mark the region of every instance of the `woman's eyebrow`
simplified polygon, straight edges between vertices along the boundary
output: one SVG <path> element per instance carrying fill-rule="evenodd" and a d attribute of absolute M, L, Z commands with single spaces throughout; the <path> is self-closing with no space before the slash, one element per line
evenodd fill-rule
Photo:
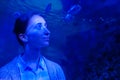
<path fill-rule="evenodd" d="M 38 25 L 42 25 L 42 23 L 38 23 Z"/>
<path fill-rule="evenodd" d="M 36 24 L 38 25 L 42 25 L 42 23 L 40 22 L 38 23 Z"/>

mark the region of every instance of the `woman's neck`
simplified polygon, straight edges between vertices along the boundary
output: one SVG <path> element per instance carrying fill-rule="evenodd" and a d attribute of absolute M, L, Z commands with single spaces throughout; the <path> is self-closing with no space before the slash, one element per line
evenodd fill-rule
<path fill-rule="evenodd" d="M 22 57 L 25 62 L 30 63 L 34 63 L 38 62 L 38 60 L 42 57 L 41 52 L 41 50 L 39 49 L 33 48 L 27 45 L 26 44 L 24 53 Z"/>

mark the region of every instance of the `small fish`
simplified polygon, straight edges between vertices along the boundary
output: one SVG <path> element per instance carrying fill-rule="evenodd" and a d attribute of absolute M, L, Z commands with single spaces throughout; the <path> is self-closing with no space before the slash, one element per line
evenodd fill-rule
<path fill-rule="evenodd" d="M 68 10 L 66 15 L 64 19 L 65 19 L 65 21 L 69 22 L 73 20 L 76 14 L 79 14 L 77 13 L 81 10 L 81 6 L 79 4 L 75 4 L 77 5 L 74 5 Z"/>
<path fill-rule="evenodd" d="M 45 13 L 49 13 L 51 11 L 52 7 L 52 3 L 50 3 L 46 6 L 45 11 Z"/>
<path fill-rule="evenodd" d="M 75 4 L 77 5 L 74 5 L 69 9 L 67 13 L 72 15 L 76 15 L 81 9 L 81 6 L 79 4 Z"/>
<path fill-rule="evenodd" d="M 70 14 L 67 14 L 64 18 L 65 21 L 67 22 L 71 22 L 74 18 L 75 17 Z"/>

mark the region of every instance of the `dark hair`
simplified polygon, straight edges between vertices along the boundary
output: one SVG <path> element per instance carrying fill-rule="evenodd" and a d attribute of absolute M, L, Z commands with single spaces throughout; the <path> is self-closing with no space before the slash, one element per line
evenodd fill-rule
<path fill-rule="evenodd" d="M 26 14 L 26 13 L 21 15 L 16 19 L 13 31 L 15 34 L 19 42 L 23 47 L 24 45 L 24 44 L 19 38 L 19 34 L 22 34 L 20 33 L 24 34 L 26 31 L 28 24 L 28 23 L 30 19 L 33 15 L 38 15 L 42 16 L 38 13 L 32 13 L 34 12 L 30 13 Z"/>

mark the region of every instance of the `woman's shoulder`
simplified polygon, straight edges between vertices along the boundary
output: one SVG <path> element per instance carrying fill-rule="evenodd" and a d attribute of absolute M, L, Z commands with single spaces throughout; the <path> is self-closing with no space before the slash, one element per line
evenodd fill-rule
<path fill-rule="evenodd" d="M 43 57 L 44 60 L 46 64 L 57 67 L 59 67 L 61 66 L 57 63 L 53 61 L 48 59 L 49 58 Z"/>
<path fill-rule="evenodd" d="M 17 68 L 17 57 L 15 57 L 15 58 L 0 68 L 0 73 L 8 73 Z"/>
<path fill-rule="evenodd" d="M 13 73 L 16 68 L 16 61 L 17 61 L 15 57 L 14 59 L 9 62 L 0 68 L 0 79 L 8 80 L 11 79 L 12 76 L 11 75 L 12 71 Z"/>
<path fill-rule="evenodd" d="M 52 74 L 54 73 L 55 76 L 56 73 L 57 78 L 55 79 L 62 80 L 66 80 L 65 77 L 63 70 L 59 64 L 50 60 L 46 58 L 44 58 L 44 60 L 49 71 L 49 73 L 52 73 L 49 75 L 53 76 Z"/>
<path fill-rule="evenodd" d="M 61 66 L 57 63 L 46 58 L 44 58 L 45 63 L 47 67 L 48 68 L 54 70 L 52 71 L 63 72 L 63 70 Z"/>

